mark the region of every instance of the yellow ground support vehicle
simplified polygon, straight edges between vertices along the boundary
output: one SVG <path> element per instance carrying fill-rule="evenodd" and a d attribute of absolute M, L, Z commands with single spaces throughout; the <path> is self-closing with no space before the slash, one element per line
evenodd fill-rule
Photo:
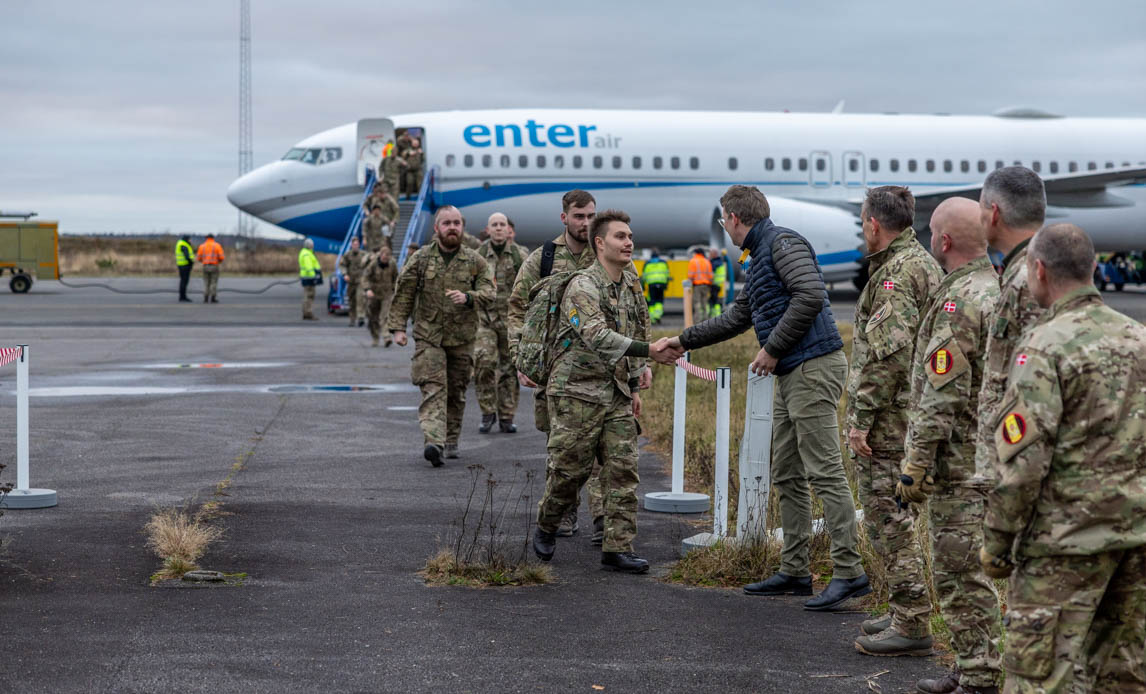
<path fill-rule="evenodd" d="M 58 221 L 26 221 L 0 221 L 0 278 L 7 272 L 12 276 L 8 284 L 13 293 L 27 293 L 35 279 L 59 279 Z"/>

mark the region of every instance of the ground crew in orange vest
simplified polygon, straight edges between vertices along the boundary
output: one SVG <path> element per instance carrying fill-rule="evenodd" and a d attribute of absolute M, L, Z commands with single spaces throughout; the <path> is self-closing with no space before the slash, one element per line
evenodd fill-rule
<path fill-rule="evenodd" d="M 196 252 L 196 260 L 202 265 L 204 285 L 204 303 L 208 302 L 217 303 L 217 289 L 220 266 L 224 259 L 224 254 L 222 246 L 214 240 L 214 234 L 208 234 L 205 241 L 198 248 Z"/>
<path fill-rule="evenodd" d="M 712 265 L 706 256 L 703 248 L 695 248 L 693 257 L 689 260 L 688 277 L 692 284 L 692 301 L 691 299 L 693 322 L 699 322 L 704 320 L 708 317 L 710 294 L 713 282 L 713 272 Z"/>

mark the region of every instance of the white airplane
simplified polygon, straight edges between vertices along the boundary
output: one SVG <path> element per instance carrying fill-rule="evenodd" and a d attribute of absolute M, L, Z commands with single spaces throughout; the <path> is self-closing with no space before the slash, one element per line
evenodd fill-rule
<path fill-rule="evenodd" d="M 315 239 L 317 248 L 337 252 L 363 199 L 366 169 L 377 166 L 384 143 L 408 128 L 420 135 L 428 169 L 437 168 L 425 205 L 426 212 L 449 203 L 478 223 L 497 210 L 515 220 L 519 242 L 535 247 L 559 233 L 560 196 L 572 188 L 586 189 L 597 197 L 597 209 L 620 208 L 631 214 L 639 247 L 681 248 L 696 243 L 732 246 L 718 226 L 720 196 L 731 183 L 755 185 L 767 195 L 775 223 L 800 231 L 814 246 L 828 282 L 854 279 L 861 270 L 857 215 L 866 188 L 889 184 L 910 186 L 917 199 L 916 229 L 925 229 L 931 211 L 944 198 L 959 195 L 975 198 L 988 171 L 1017 163 L 1032 168 L 1046 180 L 1049 219 L 1077 223 L 1090 233 L 1099 249 L 1112 251 L 1146 249 L 1146 119 L 1065 118 L 1029 109 L 1008 109 L 989 116 L 841 114 L 833 113 L 769 113 L 522 109 L 430 112 L 361 120 L 318 133 L 299 142 L 280 159 L 236 179 L 226 194 L 234 206 L 260 219 Z"/>

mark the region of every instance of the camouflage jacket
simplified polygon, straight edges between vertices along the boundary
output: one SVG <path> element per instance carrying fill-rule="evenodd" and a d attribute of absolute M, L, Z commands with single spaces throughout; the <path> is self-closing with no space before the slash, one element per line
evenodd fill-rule
<path fill-rule="evenodd" d="M 989 318 L 999 297 L 998 277 L 986 255 L 956 269 L 945 277 L 937 289 L 920 325 L 915 343 L 911 382 L 911 402 L 905 451 L 905 462 L 913 462 L 931 471 L 937 481 L 957 484 L 969 480 L 974 474 L 974 462 L 977 427 L 977 399 L 982 378 L 984 349 L 989 327 Z"/>
<path fill-rule="evenodd" d="M 421 147 L 407 149 L 403 154 L 403 156 L 409 168 L 416 169 L 423 167 L 424 157 L 424 153 Z"/>
<path fill-rule="evenodd" d="M 492 271 L 483 259 L 470 249 L 460 246 L 451 260 L 447 263 L 436 241 L 423 247 L 408 258 L 398 277 L 396 290 L 387 325 L 389 332 L 404 331 L 409 318 L 413 319 L 413 336 L 416 341 L 443 347 L 473 343 L 478 323 L 478 312 L 494 300 L 496 292 Z M 471 299 L 464 304 L 455 304 L 445 295 L 448 290 L 458 290 L 467 293 Z"/>
<path fill-rule="evenodd" d="M 990 321 L 990 328 L 986 345 L 984 373 L 978 404 L 978 420 L 988 423 L 993 422 L 1005 391 L 1008 372 L 1015 353 L 1015 348 L 1022 334 L 1038 323 L 1043 311 L 1031 294 L 1027 284 L 1027 272 L 1026 257 L 1029 241 L 1025 241 L 1011 251 L 1005 261 L 1000 299 Z M 993 443 L 994 432 L 988 425 L 979 429 L 975 463 L 976 476 L 988 479 L 996 478 L 997 461 Z"/>
<path fill-rule="evenodd" d="M 380 195 L 371 195 L 368 199 L 366 205 L 367 214 L 376 204 L 381 208 L 381 216 L 384 224 L 397 225 L 400 214 L 400 208 L 398 203 L 394 197 L 388 193 L 384 193 Z"/>
<path fill-rule="evenodd" d="M 541 278 L 541 262 L 545 244 L 529 254 L 519 270 L 508 299 L 508 312 L 507 316 L 508 336 L 511 353 L 515 353 L 531 292 Z M 551 275 L 590 267 L 595 261 L 595 256 L 590 247 L 586 246 L 580 254 L 576 255 L 568 248 L 564 231 L 560 236 L 552 240 L 555 245 L 553 265 Z M 630 285 L 634 293 L 640 297 L 638 322 L 641 326 L 640 339 L 648 342 L 650 338 L 651 322 L 636 266 L 631 263 L 625 271 L 624 283 Z"/>
<path fill-rule="evenodd" d="M 1022 336 L 1012 360 L 1004 398 L 991 427 L 999 463 L 997 483 L 989 495 L 984 526 L 986 549 L 1001 556 L 1017 536 L 1016 557 L 1093 554 L 1146 545 L 1146 382 L 1146 327 L 1105 306 L 1094 287 L 1084 287 L 1064 296 L 1047 310 L 1041 323 Z"/>
<path fill-rule="evenodd" d="M 384 180 L 388 180 L 395 179 L 399 176 L 402 165 L 402 161 L 395 150 L 391 155 L 383 159 L 379 165 L 379 171 L 380 177 Z"/>
<path fill-rule="evenodd" d="M 547 395 L 573 397 L 605 405 L 611 402 L 615 388 L 627 396 L 631 395 L 630 384 L 636 380 L 644 368 L 644 359 L 624 356 L 636 340 L 640 342 L 639 304 L 634 293 L 625 285 L 629 278 L 623 275 L 620 283 L 613 282 L 602 265 L 595 261 L 590 267 L 577 273 L 566 286 L 561 305 L 561 314 L 571 327 L 553 364 L 546 389 Z"/>
<path fill-rule="evenodd" d="M 382 265 L 376 255 L 369 255 L 361 276 L 364 288 L 373 291 L 377 299 L 393 294 L 397 275 L 396 263 L 390 258 Z"/>
<path fill-rule="evenodd" d="M 518 273 L 527 255 L 521 247 L 507 240 L 500 254 L 493 247 L 492 242 L 487 240 L 478 247 L 477 253 L 483 257 L 493 270 L 497 291 L 496 298 L 481 315 L 483 327 L 504 326 L 508 313 L 508 300 Z"/>
<path fill-rule="evenodd" d="M 339 268 L 346 278 L 348 282 L 354 283 L 360 280 L 362 271 L 367 260 L 371 255 L 360 248 L 347 250 L 342 256 L 339 262 Z"/>
<path fill-rule="evenodd" d="M 868 445 L 875 451 L 895 452 L 903 450 L 910 399 L 910 376 L 915 337 L 922 317 L 942 279 L 942 271 L 932 256 L 919 244 L 914 230 L 909 227 L 898 235 L 887 248 L 870 256 L 869 279 L 857 302 L 848 395 L 848 426 L 868 432 Z"/>
<path fill-rule="evenodd" d="M 370 252 L 375 252 L 383 245 L 391 246 L 393 234 L 393 227 L 389 227 L 390 234 L 385 233 L 387 224 L 384 219 L 377 220 L 372 216 L 364 218 L 362 225 L 362 230 L 364 245 Z"/>

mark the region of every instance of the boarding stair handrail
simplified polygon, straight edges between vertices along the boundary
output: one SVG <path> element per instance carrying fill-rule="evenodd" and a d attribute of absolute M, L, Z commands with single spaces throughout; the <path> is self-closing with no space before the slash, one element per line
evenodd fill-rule
<path fill-rule="evenodd" d="M 346 282 L 341 269 L 341 260 L 343 256 L 349 249 L 351 240 L 358 235 L 361 244 L 360 230 L 365 214 L 364 210 L 366 202 L 371 194 L 375 178 L 375 173 L 371 167 L 367 167 L 364 193 L 342 243 L 336 261 L 334 275 L 336 279 L 336 287 L 335 298 L 341 305 L 345 305 L 346 295 Z"/>
<path fill-rule="evenodd" d="M 438 166 L 431 166 L 426 170 L 415 206 L 410 216 L 407 229 L 400 252 L 398 263 L 399 268 L 403 267 L 406 260 L 410 243 L 417 243 L 420 247 L 425 244 L 423 237 L 426 226 L 423 222 L 422 215 L 433 211 L 433 184 L 436 179 L 438 170 Z"/>

